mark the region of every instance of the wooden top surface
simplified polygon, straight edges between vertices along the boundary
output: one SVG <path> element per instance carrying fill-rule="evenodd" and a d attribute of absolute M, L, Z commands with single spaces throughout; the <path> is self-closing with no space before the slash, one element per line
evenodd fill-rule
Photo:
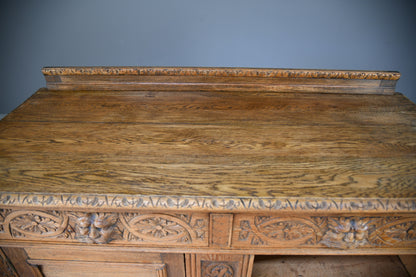
<path fill-rule="evenodd" d="M 342 210 L 361 209 L 386 210 L 391 203 L 399 211 L 416 211 L 416 106 L 400 94 L 381 95 L 365 94 L 297 92 L 283 93 L 251 91 L 175 91 L 55 90 L 41 89 L 0 122 L 0 203 L 11 205 L 68 205 L 112 207 L 108 197 L 118 203 L 114 206 L 145 207 L 192 208 L 189 201 L 195 201 L 198 208 L 227 209 L 245 209 L 257 205 L 254 209 L 282 209 L 301 202 L 305 209 L 319 209 L 315 205 L 332 206 Z M 343 208 L 337 206 L 347 201 L 351 201 Z M 91 201 L 101 201 L 101 206 Z M 200 201 L 212 201 L 206 205 Z"/>

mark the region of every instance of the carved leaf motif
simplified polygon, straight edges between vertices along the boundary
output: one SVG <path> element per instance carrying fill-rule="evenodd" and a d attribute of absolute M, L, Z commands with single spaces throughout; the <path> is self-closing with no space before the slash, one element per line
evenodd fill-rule
<path fill-rule="evenodd" d="M 385 245 L 416 244 L 416 221 L 403 219 L 401 220 L 395 220 L 391 222 L 387 222 L 384 226 L 380 226 L 380 228 L 375 229 L 373 233 L 369 237 L 372 244 L 377 245 Z"/>
<path fill-rule="evenodd" d="M 64 232 L 68 224 L 68 219 L 66 216 L 62 215 L 57 212 L 55 214 L 43 212 L 35 211 L 32 212 L 24 211 L 11 212 L 6 218 L 5 223 L 8 232 L 14 237 L 56 237 Z"/>
<path fill-rule="evenodd" d="M 158 214 L 149 214 L 147 215 L 140 215 L 132 219 L 127 223 L 127 227 L 132 234 L 136 237 L 142 240 L 150 242 L 170 241 L 173 242 L 190 243 L 192 240 L 190 232 L 191 231 L 190 227 L 186 225 L 186 223 L 175 217 L 166 215 Z"/>
<path fill-rule="evenodd" d="M 251 232 L 251 229 L 250 222 L 246 220 L 242 220 L 240 223 L 240 227 L 239 238 L 240 241 L 244 241 L 247 240 Z"/>
<path fill-rule="evenodd" d="M 328 223 L 328 230 L 323 237 L 321 243 L 329 247 L 342 248 L 355 248 L 369 244 L 368 239 L 368 224 L 371 218 L 344 217 L 340 217 L 336 218 L 329 218 Z"/>
<path fill-rule="evenodd" d="M 102 244 L 108 243 L 117 237 L 116 223 L 118 218 L 117 214 L 109 213 L 83 213 L 77 215 L 75 226 L 76 235 L 75 238 L 82 242 Z"/>
<path fill-rule="evenodd" d="M 4 233 L 4 220 L 5 222 L 6 215 L 9 211 L 4 209 L 0 209 L 0 233 Z"/>
<path fill-rule="evenodd" d="M 306 241 L 311 242 L 311 240 L 316 241 L 316 237 L 318 233 L 315 226 L 313 222 L 302 219 L 292 218 L 294 219 L 282 218 L 272 218 L 259 217 L 255 221 L 257 232 L 268 239 L 284 242 L 284 241 L 289 242 L 289 241 L 298 240 L 306 244 Z"/>
<path fill-rule="evenodd" d="M 196 237 L 202 240 L 205 238 L 205 229 L 206 225 L 204 220 L 203 219 L 199 219 L 197 220 L 196 220 L 194 225 L 192 227 L 195 233 L 196 233 Z"/>
<path fill-rule="evenodd" d="M 203 273 L 202 274 L 203 277 L 233 277 L 234 275 L 234 271 L 232 266 L 222 262 L 204 262 L 202 268 Z"/>

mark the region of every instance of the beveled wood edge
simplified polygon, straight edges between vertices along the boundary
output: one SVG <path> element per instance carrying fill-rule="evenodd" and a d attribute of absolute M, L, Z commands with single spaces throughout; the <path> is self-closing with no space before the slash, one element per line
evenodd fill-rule
<path fill-rule="evenodd" d="M 416 255 L 416 248 L 358 248 L 348 249 L 326 248 L 325 247 L 319 248 L 297 248 L 293 247 L 269 248 L 242 248 L 236 249 L 222 248 L 202 247 L 192 248 L 185 246 L 175 245 L 174 247 L 148 246 L 139 247 L 136 245 L 117 245 L 109 243 L 110 244 L 88 244 L 88 249 L 105 250 L 114 250 L 134 252 L 153 253 L 186 254 L 195 254 L 199 253 L 204 254 L 245 254 L 249 251 L 250 254 L 259 255 L 342 255 Z M 62 241 L 61 242 L 53 241 L 17 240 L 13 239 L 4 239 L 0 241 L 0 247 L 14 247 L 18 248 L 39 247 L 39 246 L 48 248 L 52 251 L 56 248 L 66 247 L 79 250 L 85 249 L 86 245 L 83 243 L 74 243 Z"/>
<path fill-rule="evenodd" d="M 93 66 L 89 67 L 43 67 L 42 72 L 45 76 L 58 75 L 126 75 L 157 76 L 196 76 L 219 77 L 252 77 L 275 78 L 314 78 L 337 79 L 396 80 L 400 79 L 400 73 L 396 71 L 339 70 L 309 69 L 294 69 L 252 68 L 210 67 L 147 67 L 125 66 L 121 67 L 107 66 Z"/>
<path fill-rule="evenodd" d="M 291 212 L 332 213 L 353 213 L 357 212 L 374 213 L 414 213 L 416 209 L 416 198 L 386 198 L 382 199 L 368 198 L 302 198 L 298 197 L 280 198 L 254 197 L 215 197 L 181 196 L 156 196 L 129 195 L 71 194 L 14 193 L 6 192 L 0 192 L 0 207 L 6 208 L 38 208 L 68 210 L 75 209 L 114 210 L 158 210 L 183 211 L 228 212 Z"/>

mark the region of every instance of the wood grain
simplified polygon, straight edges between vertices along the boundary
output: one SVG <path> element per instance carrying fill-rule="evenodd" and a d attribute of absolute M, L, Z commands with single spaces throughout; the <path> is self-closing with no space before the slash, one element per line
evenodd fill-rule
<path fill-rule="evenodd" d="M 274 256 L 276 257 L 259 256 L 254 265 L 252 277 L 278 277 L 282 276 L 305 277 L 355 276 L 369 277 L 388 276 L 406 277 L 409 276 L 406 270 L 400 262 L 397 256 L 344 256 L 335 257 L 327 256 L 319 256 L 315 257 L 309 256 Z"/>
<path fill-rule="evenodd" d="M 181 276 L 185 274 L 184 255 L 187 276 L 210 276 L 221 273 L 231 276 L 251 276 L 254 254 L 416 254 L 416 105 L 394 90 L 400 74 L 396 72 L 363 71 L 216 68 L 71 67 L 43 69 L 49 89 L 41 89 L 15 110 L 0 121 L 0 247 L 25 247 L 32 263 L 42 265 L 45 275 L 66 272 L 76 275 L 88 274 L 98 269 L 107 275 L 136 274 L 136 270 L 151 276 Z"/>
<path fill-rule="evenodd" d="M 416 110 L 414 105 L 403 96 L 282 94 L 179 92 L 74 92 L 68 93 L 41 90 L 0 123 L 1 187 L 3 191 L 40 192 L 164 195 L 167 190 L 171 195 L 258 197 L 282 197 L 286 196 L 313 197 L 414 197 L 416 155 L 415 134 Z"/>
<path fill-rule="evenodd" d="M 27 262 L 28 257 L 26 252 L 24 249 L 20 248 L 3 247 L 2 250 L 7 256 L 12 265 L 15 270 L 16 275 L 10 274 L 10 276 L 21 276 L 36 277 L 42 277 L 43 275 L 40 269 L 35 265 L 31 265 L 31 264 Z M 6 274 L 6 276 L 9 276 L 9 275 Z"/>

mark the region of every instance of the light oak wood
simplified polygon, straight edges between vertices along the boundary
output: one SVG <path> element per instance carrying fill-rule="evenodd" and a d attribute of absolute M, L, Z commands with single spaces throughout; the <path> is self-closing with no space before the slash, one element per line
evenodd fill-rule
<path fill-rule="evenodd" d="M 143 264 L 150 276 L 210 276 L 206 268 L 222 270 L 231 276 L 250 276 L 255 254 L 348 255 L 416 255 L 416 105 L 394 90 L 400 74 L 395 72 L 323 70 L 217 68 L 71 67 L 42 69 L 48 84 L 0 121 L 0 246 L 17 249 L 25 266 L 38 265 L 46 276 L 62 271 L 78 275 L 101 269 L 103 274 L 135 274 Z M 5 252 L 3 267 L 13 263 Z"/>
<path fill-rule="evenodd" d="M 365 277 L 394 276 L 397 277 L 405 277 L 409 276 L 405 268 L 401 263 L 397 256 L 328 256 L 264 256 L 259 256 L 254 265 L 252 277 L 312 277 L 328 277 L 337 276 L 344 277 L 348 276 Z"/>

